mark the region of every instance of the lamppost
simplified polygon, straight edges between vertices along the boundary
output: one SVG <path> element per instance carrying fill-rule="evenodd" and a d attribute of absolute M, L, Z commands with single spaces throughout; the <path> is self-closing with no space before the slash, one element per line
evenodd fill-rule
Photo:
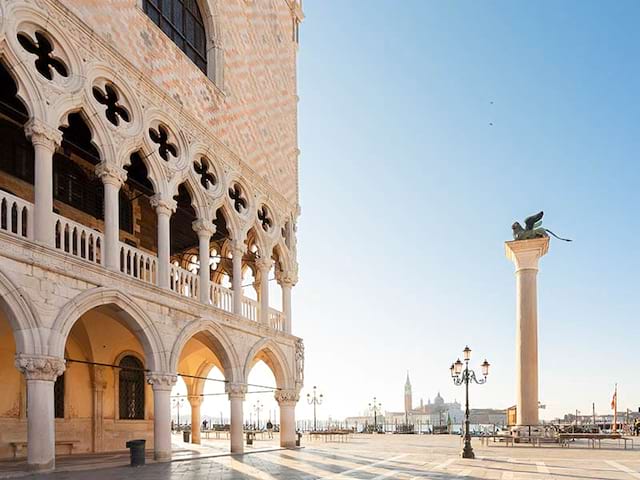
<path fill-rule="evenodd" d="M 177 423 L 178 429 L 180 426 L 180 418 L 179 416 L 180 408 L 184 403 L 184 398 L 174 398 L 173 400 L 173 404 L 177 411 Z"/>
<path fill-rule="evenodd" d="M 260 401 L 261 400 L 257 400 L 256 404 L 253 405 L 253 408 L 256 413 L 257 417 L 257 428 L 259 431 L 260 427 L 260 412 L 263 408 L 263 406 Z"/>
<path fill-rule="evenodd" d="M 382 405 L 378 402 L 377 401 L 376 397 L 373 397 L 373 403 L 368 404 L 370 412 L 374 414 L 374 430 L 376 433 L 378 432 L 377 427 L 377 416 L 379 412 L 381 412 Z"/>
<path fill-rule="evenodd" d="M 474 459 L 475 457 L 471 444 L 470 428 L 469 393 L 469 383 L 474 382 L 478 384 L 483 384 L 487 381 L 487 377 L 490 365 L 486 359 L 481 365 L 483 378 L 478 380 L 474 371 L 469 369 L 469 362 L 471 355 L 471 350 L 467 345 L 463 351 L 464 359 L 464 371 L 463 364 L 458 357 L 456 362 L 451 365 L 450 369 L 452 378 L 455 385 L 459 386 L 464 384 L 466 397 L 465 412 L 464 445 L 462 453 L 462 458 Z"/>
<path fill-rule="evenodd" d="M 323 398 L 323 394 L 317 395 L 317 387 L 313 385 L 313 396 L 307 392 L 307 398 L 308 404 L 313 405 L 314 430 L 314 432 L 317 431 L 317 406 L 322 404 Z"/>

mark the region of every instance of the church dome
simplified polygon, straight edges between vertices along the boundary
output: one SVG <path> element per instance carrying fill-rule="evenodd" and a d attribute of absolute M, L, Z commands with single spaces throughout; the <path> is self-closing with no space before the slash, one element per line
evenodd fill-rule
<path fill-rule="evenodd" d="M 434 404 L 439 405 L 440 405 L 444 404 L 444 400 L 441 396 L 439 392 L 438 393 L 434 400 Z"/>

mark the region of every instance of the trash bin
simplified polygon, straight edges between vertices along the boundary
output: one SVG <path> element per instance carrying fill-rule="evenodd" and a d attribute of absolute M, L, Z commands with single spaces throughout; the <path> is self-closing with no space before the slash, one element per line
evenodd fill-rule
<path fill-rule="evenodd" d="M 190 431 L 186 430 L 184 430 L 183 433 L 183 441 L 187 443 L 189 443 L 190 439 Z"/>
<path fill-rule="evenodd" d="M 142 439 L 137 439 L 126 442 L 126 448 L 130 448 L 130 465 L 134 467 L 141 466 L 145 466 L 145 448 L 146 440 Z"/>
<path fill-rule="evenodd" d="M 249 445 L 253 445 L 253 433 L 251 432 L 247 432 L 246 435 L 246 444 Z"/>
<path fill-rule="evenodd" d="M 302 433 L 301 432 L 297 432 L 296 446 L 299 447 L 301 446 Z"/>

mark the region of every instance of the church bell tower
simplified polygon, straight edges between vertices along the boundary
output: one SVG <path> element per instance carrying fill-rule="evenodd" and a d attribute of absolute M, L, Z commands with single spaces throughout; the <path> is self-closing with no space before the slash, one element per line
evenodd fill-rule
<path fill-rule="evenodd" d="M 408 371 L 407 373 L 407 377 L 406 378 L 404 395 L 405 409 L 405 413 L 407 414 L 411 412 L 412 410 L 412 390 Z"/>

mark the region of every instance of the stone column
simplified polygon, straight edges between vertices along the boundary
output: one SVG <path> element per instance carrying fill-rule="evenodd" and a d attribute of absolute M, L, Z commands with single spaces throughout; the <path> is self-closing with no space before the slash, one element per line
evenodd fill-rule
<path fill-rule="evenodd" d="M 95 366 L 93 368 L 93 452 L 99 452 L 103 450 L 104 422 L 103 420 L 104 416 L 103 410 L 104 406 L 104 391 L 106 388 L 105 367 Z"/>
<path fill-rule="evenodd" d="M 147 374 L 147 381 L 153 386 L 154 402 L 154 457 L 156 461 L 165 462 L 171 460 L 171 404 L 170 397 L 171 391 L 177 380 L 176 374 L 166 373 L 152 372 Z"/>
<path fill-rule="evenodd" d="M 55 245 L 55 224 L 53 214 L 53 154 L 62 141 L 62 134 L 57 128 L 53 128 L 38 120 L 31 120 L 25 127 L 26 136 L 30 138 L 33 145 L 35 157 L 34 162 L 35 171 L 34 188 L 34 217 L 27 220 L 33 226 L 34 240 L 52 247 Z"/>
<path fill-rule="evenodd" d="M 548 252 L 549 244 L 549 237 L 535 239 L 505 242 L 506 256 L 515 263 L 516 285 L 516 401 L 517 415 L 516 422 L 518 426 L 529 425 L 535 425 L 539 424 L 538 409 L 538 339 L 537 316 L 537 276 L 539 259 Z"/>
<path fill-rule="evenodd" d="M 273 261 L 269 258 L 259 258 L 256 263 L 257 266 L 260 273 L 260 291 L 259 298 L 260 302 L 259 315 L 259 322 L 265 325 L 269 325 L 269 273 L 273 265 Z"/>
<path fill-rule="evenodd" d="M 210 247 L 210 241 L 211 237 L 215 232 L 215 226 L 210 220 L 198 219 L 192 223 L 193 230 L 198 234 L 199 242 L 199 261 L 200 265 L 199 272 L 199 298 L 202 303 L 207 304 L 211 303 L 210 292 L 210 260 L 211 256 Z"/>
<path fill-rule="evenodd" d="M 175 200 L 171 199 L 169 200 L 161 198 L 157 193 L 151 200 L 151 206 L 156 208 L 158 228 L 158 287 L 169 289 L 170 285 L 169 279 L 170 265 L 170 218 L 173 212 L 175 212 L 177 205 Z"/>
<path fill-rule="evenodd" d="M 233 267 L 232 276 L 233 304 L 233 310 L 236 315 L 242 315 L 242 300 L 243 296 L 242 291 L 242 259 L 245 252 L 245 246 L 244 242 L 238 241 L 233 241 L 232 246 L 232 262 Z"/>
<path fill-rule="evenodd" d="M 104 188 L 104 265 L 110 270 L 120 272 L 119 209 L 119 191 L 127 177 L 127 172 L 119 166 L 108 164 L 103 161 L 96 168 L 96 174 L 101 178 Z"/>
<path fill-rule="evenodd" d="M 203 397 L 199 395 L 189 395 L 188 398 L 191 408 L 191 443 L 196 444 L 201 444 L 201 406 L 203 399 Z"/>
<path fill-rule="evenodd" d="M 296 435 L 295 412 L 295 407 L 299 399 L 299 392 L 296 390 L 277 390 L 275 393 L 275 398 L 279 405 L 280 409 L 280 446 L 284 448 L 292 448 L 296 446 Z"/>
<path fill-rule="evenodd" d="M 227 383 L 224 388 L 228 394 L 230 401 L 230 441 L 231 453 L 242 454 L 244 451 L 243 426 L 243 404 L 247 389 L 245 384 Z"/>
<path fill-rule="evenodd" d="M 15 365 L 25 376 L 27 384 L 28 409 L 27 426 L 27 465 L 29 470 L 41 472 L 52 471 L 55 467 L 54 383 L 57 377 L 65 371 L 65 360 L 58 357 L 18 354 L 15 361 Z"/>
<path fill-rule="evenodd" d="M 284 319 L 284 332 L 290 334 L 292 331 L 292 314 L 291 295 L 293 286 L 296 284 L 296 280 L 295 275 L 290 272 L 282 272 L 278 279 L 282 292 L 282 307 Z"/>

